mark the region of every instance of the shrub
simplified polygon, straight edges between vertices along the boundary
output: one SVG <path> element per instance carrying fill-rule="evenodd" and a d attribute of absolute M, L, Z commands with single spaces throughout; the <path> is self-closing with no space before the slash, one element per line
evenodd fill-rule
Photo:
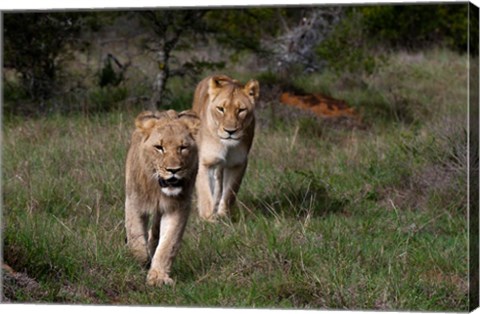
<path fill-rule="evenodd" d="M 58 73 L 61 68 L 60 57 L 68 45 L 79 44 L 77 38 L 81 28 L 81 15 L 77 13 L 61 12 L 63 13 L 17 13 L 5 14 L 4 26 L 5 36 L 4 47 L 5 51 L 4 66 L 14 68 L 20 75 L 21 84 L 29 98 L 37 100 L 45 100 L 50 98 L 53 94 L 54 89 L 58 83 Z"/>
<path fill-rule="evenodd" d="M 90 102 L 89 110 L 94 111 L 107 111 L 118 107 L 118 104 L 126 99 L 128 95 L 128 91 L 127 88 L 122 86 L 116 87 L 107 86 L 103 88 L 96 88 L 90 93 L 88 101 Z"/>
<path fill-rule="evenodd" d="M 377 41 L 395 48 L 407 48 L 411 50 L 418 50 L 433 45 L 443 44 L 453 49 L 464 52 L 466 51 L 468 40 L 468 3 L 458 4 L 420 5 L 405 5 L 371 6 L 361 8 L 360 11 L 364 17 L 365 28 L 369 35 Z M 475 31 L 478 33 L 478 27 Z"/>
<path fill-rule="evenodd" d="M 372 74 L 379 61 L 373 53 L 373 46 L 364 29 L 364 18 L 356 9 L 352 9 L 343 20 L 339 23 L 330 36 L 319 45 L 316 49 L 318 56 L 323 60 L 327 62 L 329 69 L 337 73 L 365 73 Z"/>

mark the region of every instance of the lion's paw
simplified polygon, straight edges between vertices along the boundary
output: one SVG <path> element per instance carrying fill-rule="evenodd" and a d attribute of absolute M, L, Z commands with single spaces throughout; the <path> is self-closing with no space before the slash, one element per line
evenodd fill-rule
<path fill-rule="evenodd" d="M 161 286 L 165 284 L 166 285 L 174 285 L 174 281 L 166 274 L 162 272 L 160 272 L 156 270 L 151 269 L 148 273 L 146 281 L 147 285 L 160 287 Z"/>
<path fill-rule="evenodd" d="M 229 209 L 226 204 L 222 201 L 219 205 L 218 209 L 216 213 L 216 216 L 221 218 L 226 217 L 229 215 Z"/>

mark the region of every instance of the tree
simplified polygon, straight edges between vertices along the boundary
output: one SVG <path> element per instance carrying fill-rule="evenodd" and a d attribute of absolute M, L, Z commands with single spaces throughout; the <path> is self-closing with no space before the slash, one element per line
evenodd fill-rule
<path fill-rule="evenodd" d="M 281 73 L 287 76 L 293 67 L 301 66 L 304 71 L 315 71 L 319 69 L 320 64 L 315 50 L 318 45 L 327 38 L 332 31 L 334 27 L 340 20 L 342 13 L 342 7 L 324 7 L 312 8 L 303 12 L 303 16 L 289 27 L 286 22 L 282 23 L 283 29 L 281 34 L 268 42 L 270 49 L 273 53 L 273 58 L 270 59 L 276 62 L 272 65 Z M 278 16 L 282 19 L 282 16 Z"/>
<path fill-rule="evenodd" d="M 237 52 L 246 51 L 252 52 L 259 55 L 270 55 L 270 51 L 265 46 L 263 40 L 267 38 L 271 38 L 276 36 L 280 29 L 280 16 L 283 16 L 281 21 L 285 21 L 283 17 L 287 12 L 279 8 L 244 8 L 246 9 L 211 10 L 207 12 L 205 17 L 207 25 L 210 29 L 215 30 L 215 41 L 224 47 L 232 49 Z"/>
<path fill-rule="evenodd" d="M 293 67 L 301 67 L 305 70 L 316 70 L 319 66 L 315 51 L 315 47 L 326 38 L 340 19 L 342 12 L 342 7 L 323 7 L 271 8 L 257 8 L 226 10 L 213 10 L 207 13 L 207 21 L 212 28 L 222 30 L 216 37 L 217 42 L 236 51 L 249 51 L 255 53 L 271 70 L 287 75 Z"/>
<path fill-rule="evenodd" d="M 194 56 L 184 63 L 173 67 L 172 57 L 177 50 L 184 49 L 190 49 L 204 43 L 216 43 L 222 48 L 231 49 L 233 58 L 243 51 L 253 52 L 266 60 L 271 59 L 273 50 L 269 43 L 280 35 L 284 25 L 296 22 L 305 9 L 265 8 L 250 8 L 246 9 L 171 10 L 141 11 L 136 13 L 147 27 L 152 31 L 154 38 L 147 45 L 147 49 L 155 53 L 158 66 L 158 72 L 153 85 L 153 93 L 150 103 L 151 110 L 161 106 L 165 99 L 166 86 L 169 78 L 179 75 L 199 74 L 203 69 L 217 69 L 223 67 L 223 62 L 216 63 L 209 60 L 197 60 Z M 277 58 L 280 53 L 275 55 Z"/>
<path fill-rule="evenodd" d="M 4 14 L 4 68 L 14 68 L 20 75 L 21 85 L 30 99 L 39 100 L 41 104 L 52 96 L 57 80 L 58 73 L 60 66 L 59 57 L 68 45 L 75 45 L 78 41 L 78 35 L 81 29 L 82 21 L 82 14 L 76 13 L 60 12 L 62 13 L 10 13 Z"/>
<path fill-rule="evenodd" d="M 205 36 L 209 30 L 203 18 L 207 11 L 205 10 L 166 10 L 150 11 L 141 11 L 136 13 L 146 26 L 150 27 L 154 35 L 154 39 L 147 43 L 147 49 L 155 53 L 158 67 L 158 72 L 153 84 L 153 93 L 150 102 L 150 108 L 154 110 L 162 106 L 165 96 L 166 84 L 170 77 L 181 75 L 185 75 L 189 72 L 198 72 L 200 67 L 216 65 L 208 62 L 197 62 L 193 59 L 182 64 L 175 68 L 171 68 L 171 60 L 173 52 L 181 46 L 184 48 L 190 48 L 193 38 Z"/>

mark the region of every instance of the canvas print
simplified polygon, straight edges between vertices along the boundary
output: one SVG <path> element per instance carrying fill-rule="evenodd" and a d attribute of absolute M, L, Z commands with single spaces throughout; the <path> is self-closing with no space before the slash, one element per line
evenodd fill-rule
<path fill-rule="evenodd" d="M 478 307 L 478 8 L 469 2 L 464 3 L 312 5 L 84 10 L 2 11 L 2 261 L 1 302 L 11 304 L 77 304 L 272 309 L 419 311 L 467 312 Z"/>

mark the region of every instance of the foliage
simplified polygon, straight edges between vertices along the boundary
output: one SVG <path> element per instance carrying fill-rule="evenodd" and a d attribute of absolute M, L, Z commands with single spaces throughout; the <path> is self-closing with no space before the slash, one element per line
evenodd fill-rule
<path fill-rule="evenodd" d="M 418 50 L 431 45 L 435 45 L 443 44 L 458 51 L 465 52 L 468 44 L 468 3 L 462 3 L 460 4 L 440 4 L 418 5 L 383 5 L 367 6 L 360 9 L 365 18 L 365 27 L 371 37 L 377 41 L 395 48 L 405 48 L 413 50 Z M 478 33 L 478 27 L 472 27 L 471 30 Z"/>
<path fill-rule="evenodd" d="M 269 85 L 294 86 L 294 79 L 310 72 L 327 72 L 342 76 L 345 84 L 356 84 L 366 86 L 366 76 L 371 75 L 385 64 L 384 54 L 390 50 L 419 50 L 434 45 L 442 45 L 465 52 L 468 25 L 467 4 L 432 4 L 426 5 L 391 5 L 352 7 L 335 6 L 281 7 L 257 7 L 226 9 L 207 8 L 199 10 L 147 10 L 131 12 L 65 12 L 5 13 L 4 90 L 6 112 L 20 113 L 61 111 L 65 112 L 79 108 L 103 108 L 108 103 L 115 109 L 114 99 L 127 100 L 147 106 L 145 99 L 150 98 L 150 107 L 177 105 L 175 93 L 181 90 L 169 79 L 179 77 L 185 80 L 182 92 L 193 93 L 193 87 L 203 75 L 222 70 L 241 76 L 243 72 L 252 71 L 278 77 Z M 108 97 L 97 91 L 95 87 L 117 87 L 122 85 L 124 96 L 90 104 L 95 99 Z M 128 33 L 127 50 L 119 49 L 123 28 L 136 30 Z M 95 40 L 95 32 L 116 21 L 112 28 L 105 27 L 106 41 Z M 478 29 L 470 26 L 471 38 L 478 38 Z M 120 63 L 109 57 L 104 60 L 105 48 L 110 56 L 117 56 Z M 398 105 L 394 111 L 402 107 L 402 99 L 393 97 Z M 478 14 L 472 14 L 471 26 L 478 20 Z M 471 44 L 472 51 L 478 54 L 478 45 Z M 141 91 L 133 95 L 135 89 L 141 85 Z M 246 58 L 249 62 L 235 63 Z M 318 89 L 325 84 L 320 81 Z"/>
<path fill-rule="evenodd" d="M 207 44 L 217 43 L 221 48 L 234 49 L 230 56 L 230 61 L 235 61 L 241 52 L 247 51 L 260 56 L 267 56 L 271 51 L 271 47 L 265 46 L 265 39 L 278 36 L 292 17 L 298 16 L 303 10 L 292 9 L 288 10 L 280 8 L 250 8 L 246 9 L 213 9 L 191 10 L 169 10 L 143 11 L 137 13 L 143 24 L 153 32 L 154 38 L 146 45 L 147 49 L 155 53 L 158 66 L 158 72 L 154 84 L 154 92 L 151 101 L 153 107 L 157 107 L 164 103 L 166 86 L 170 77 L 179 76 L 197 76 L 204 71 L 211 71 L 224 68 L 224 61 L 200 60 L 194 57 L 181 63 L 175 64 L 177 60 L 173 55 L 178 51 L 189 51 Z"/>
<path fill-rule="evenodd" d="M 261 8 L 255 8 L 228 10 L 212 10 L 207 13 L 206 20 L 212 30 L 216 41 L 224 47 L 233 49 L 232 62 L 242 52 L 247 51 L 254 54 L 267 68 L 278 71 L 285 75 L 294 68 L 299 68 L 303 71 L 311 71 L 319 68 L 313 48 L 327 36 L 331 29 L 340 19 L 341 7 L 323 7 Z"/>
<path fill-rule="evenodd" d="M 375 69 L 379 61 L 373 52 L 374 48 L 370 39 L 366 34 L 364 28 L 364 18 L 356 9 L 352 9 L 347 14 L 339 23 L 328 37 L 316 47 L 316 52 L 322 60 L 326 61 L 329 69 L 337 73 L 350 74 L 357 73 L 364 73 L 371 74 Z"/>
<path fill-rule="evenodd" d="M 165 101 L 165 93 L 167 82 L 171 76 L 182 76 L 190 74 L 199 68 L 204 66 L 211 67 L 216 65 L 204 61 L 196 62 L 189 60 L 185 64 L 181 64 L 176 68 L 171 68 L 174 51 L 181 49 L 186 50 L 194 48 L 192 39 L 203 38 L 210 31 L 204 21 L 206 10 L 149 10 L 147 11 L 136 12 L 136 15 L 145 26 L 150 29 L 153 34 L 152 40 L 145 43 L 147 49 L 155 53 L 158 70 L 153 86 L 153 92 L 150 105 L 151 109 L 160 108 Z"/>
<path fill-rule="evenodd" d="M 96 112 L 108 111 L 114 109 L 115 109 L 115 105 L 120 103 L 127 98 L 128 94 L 128 89 L 123 86 L 104 86 L 106 87 L 96 88 L 92 89 L 89 94 L 88 102 L 90 105 L 88 109 L 89 111 Z"/>
<path fill-rule="evenodd" d="M 98 80 L 98 86 L 102 87 L 111 86 L 117 86 L 125 81 L 125 75 L 132 63 L 131 59 L 130 59 L 122 64 L 115 56 L 108 52 L 107 56 L 103 62 L 103 68 L 97 72 Z M 115 63 L 115 69 L 112 64 L 112 60 Z"/>
<path fill-rule="evenodd" d="M 82 17 L 79 13 L 63 12 L 59 13 L 5 13 L 4 18 L 4 67 L 13 68 L 20 73 L 22 86 L 30 99 L 46 100 L 51 97 L 57 84 L 59 84 L 58 73 L 61 68 L 61 60 L 64 56 L 66 46 L 79 44 L 77 37 L 81 29 Z"/>
<path fill-rule="evenodd" d="M 104 61 L 104 65 L 103 67 L 98 74 L 98 84 L 100 87 L 111 86 L 117 86 L 124 80 L 123 73 L 117 73 L 114 69 L 112 65 L 112 62 L 110 57 L 109 57 Z"/>
<path fill-rule="evenodd" d="M 296 23 L 286 29 L 269 44 L 273 53 L 273 56 L 268 64 L 283 75 L 287 77 L 291 75 L 292 70 L 298 69 L 303 72 L 311 72 L 320 70 L 323 64 L 317 57 L 315 51 L 315 47 L 329 36 L 332 30 L 340 20 L 343 14 L 343 7 L 323 7 L 313 8 L 305 12 L 301 19 L 297 20 Z"/>
<path fill-rule="evenodd" d="M 478 56 L 479 50 L 479 28 L 477 27 L 479 24 L 479 16 L 480 12 L 478 7 L 476 7 L 473 3 L 469 3 L 469 33 L 470 31 L 469 40 L 469 52 L 474 56 Z"/>
<path fill-rule="evenodd" d="M 244 9 L 216 9 L 208 11 L 205 17 L 206 22 L 209 28 L 214 32 L 216 41 L 222 45 L 232 49 L 237 52 L 245 50 L 261 54 L 268 53 L 262 42 L 262 39 L 278 35 L 280 31 L 280 23 L 279 18 L 283 18 L 289 10 L 278 8 L 246 8 Z"/>
<path fill-rule="evenodd" d="M 384 64 L 383 51 L 387 49 L 418 51 L 427 47 L 443 45 L 462 52 L 466 52 L 468 36 L 468 4 L 430 4 L 428 5 L 379 5 L 348 8 L 344 17 L 327 39 L 322 42 L 317 46 L 316 51 L 320 58 L 328 63 L 328 69 L 340 74 L 372 74 L 380 65 Z M 471 28 L 473 37 L 479 29 Z"/>

